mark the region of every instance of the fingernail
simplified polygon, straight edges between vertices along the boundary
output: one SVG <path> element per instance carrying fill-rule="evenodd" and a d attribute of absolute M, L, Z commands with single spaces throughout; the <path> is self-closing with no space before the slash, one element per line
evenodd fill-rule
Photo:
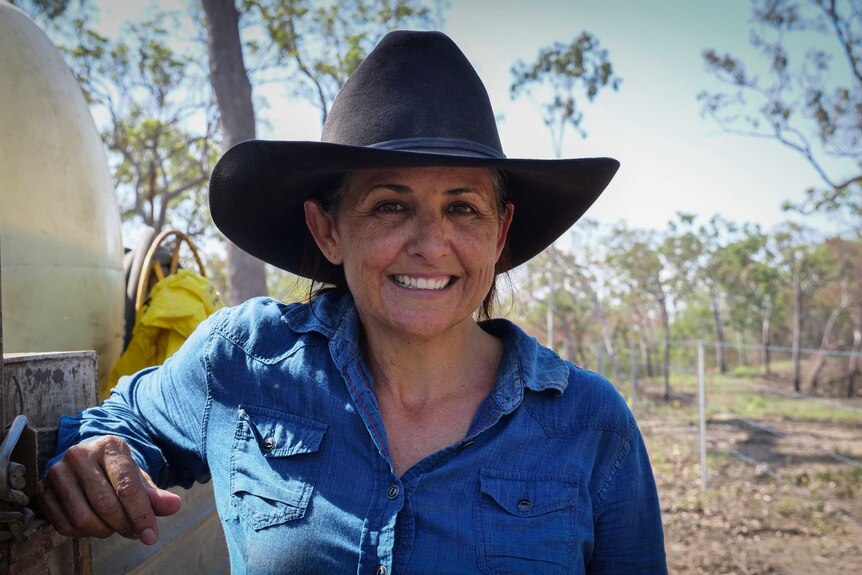
<path fill-rule="evenodd" d="M 146 528 L 141 532 L 140 537 L 141 541 L 148 545 L 154 544 L 157 540 L 157 536 L 154 530 L 150 528 Z"/>

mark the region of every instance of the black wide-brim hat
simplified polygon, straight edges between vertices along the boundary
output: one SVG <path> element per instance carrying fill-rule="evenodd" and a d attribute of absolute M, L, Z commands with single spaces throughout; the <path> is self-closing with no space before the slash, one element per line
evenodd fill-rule
<path fill-rule="evenodd" d="M 322 197 L 339 175 L 362 168 L 459 167 L 497 168 L 505 172 L 507 198 L 516 206 L 507 241 L 509 260 L 496 271 L 508 271 L 534 257 L 569 229 L 597 199 L 617 171 L 619 163 L 610 157 L 550 160 L 505 158 L 487 91 L 468 60 L 451 39 L 439 32 L 398 31 L 387 34 L 348 80 L 334 102 L 324 126 L 321 142 L 248 140 L 233 147 L 218 161 L 211 178 L 209 200 L 212 217 L 219 230 L 242 250 L 276 267 L 323 282 L 333 282 L 344 276 L 340 266 L 331 265 L 320 255 L 321 264 L 313 271 L 302 268 L 310 250 L 319 251 L 305 223 L 304 201 Z"/>

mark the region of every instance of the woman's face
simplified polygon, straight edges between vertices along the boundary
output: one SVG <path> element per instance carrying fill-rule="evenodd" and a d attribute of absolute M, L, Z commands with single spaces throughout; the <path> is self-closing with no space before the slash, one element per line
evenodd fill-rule
<path fill-rule="evenodd" d="M 431 337 L 465 325 L 483 300 L 493 281 L 496 262 L 502 252 L 513 211 L 508 203 L 504 214 L 498 212 L 490 171 L 480 168 L 394 168 L 360 170 L 351 174 L 346 192 L 340 202 L 334 222 L 324 215 L 315 202 L 306 202 L 306 220 L 321 250 L 333 264 L 343 264 L 347 282 L 366 330 L 381 330 L 401 336 Z"/>

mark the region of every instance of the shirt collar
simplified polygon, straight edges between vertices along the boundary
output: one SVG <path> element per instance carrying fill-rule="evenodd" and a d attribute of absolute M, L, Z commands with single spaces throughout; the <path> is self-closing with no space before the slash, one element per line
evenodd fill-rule
<path fill-rule="evenodd" d="M 497 375 L 497 382 L 493 393 L 494 397 L 505 413 L 515 409 L 522 402 L 524 388 L 535 392 L 552 391 L 560 396 L 565 390 L 569 380 L 569 369 L 567 364 L 552 351 L 540 345 L 536 339 L 528 335 L 512 322 L 504 319 L 494 319 L 480 324 L 483 329 L 504 341 L 504 349 Z"/>
<path fill-rule="evenodd" d="M 524 389 L 537 392 L 552 391 L 561 395 L 569 383 L 569 365 L 552 351 L 540 345 L 536 339 L 528 335 L 513 323 L 504 319 L 495 319 L 479 324 L 489 333 L 503 340 L 504 350 L 499 367 L 493 396 L 505 413 L 515 409 L 523 399 Z M 330 348 L 336 356 L 337 361 L 348 355 L 353 356 L 359 353 L 359 318 L 351 295 L 329 292 L 316 297 L 308 304 L 289 307 L 282 317 L 291 329 L 298 333 L 318 332 L 330 340 Z"/>

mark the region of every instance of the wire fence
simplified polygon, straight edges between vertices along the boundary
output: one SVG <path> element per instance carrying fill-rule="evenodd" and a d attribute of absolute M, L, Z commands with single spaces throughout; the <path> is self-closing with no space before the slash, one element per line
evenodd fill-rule
<path fill-rule="evenodd" d="M 862 475 L 862 399 L 858 395 L 858 368 L 862 353 L 804 349 L 794 352 L 791 348 L 775 346 L 765 347 L 741 343 L 719 346 L 712 342 L 674 341 L 671 345 L 669 373 L 665 374 L 663 349 L 648 356 L 634 346 L 624 354 L 597 358 L 598 370 L 614 380 L 636 414 L 643 409 L 667 417 L 684 417 L 697 437 L 701 489 L 706 490 L 709 484 L 709 453 L 727 454 L 754 466 L 759 473 L 787 481 L 786 470 L 795 465 L 837 465 Z"/>

